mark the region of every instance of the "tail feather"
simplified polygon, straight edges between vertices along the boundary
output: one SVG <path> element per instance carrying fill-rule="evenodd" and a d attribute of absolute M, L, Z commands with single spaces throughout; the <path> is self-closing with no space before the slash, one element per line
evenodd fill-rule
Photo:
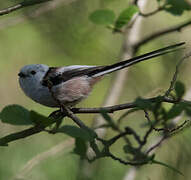
<path fill-rule="evenodd" d="M 106 66 L 102 66 L 104 67 L 91 72 L 91 73 L 87 75 L 93 77 L 98 77 L 103 75 L 106 74 L 122 69 L 137 63 L 143 61 L 148 60 L 152 58 L 166 54 L 172 52 L 182 49 L 183 48 L 177 48 L 185 44 L 185 42 L 181 42 L 183 43 L 180 43 L 169 46 L 144 54 L 127 60 L 116 63 L 111 65 Z"/>

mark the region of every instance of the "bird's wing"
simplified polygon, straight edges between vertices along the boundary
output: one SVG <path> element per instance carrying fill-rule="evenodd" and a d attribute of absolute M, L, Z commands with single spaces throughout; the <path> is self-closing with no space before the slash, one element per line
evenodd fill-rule
<path fill-rule="evenodd" d="M 57 67 L 50 67 L 45 76 L 43 79 L 42 83 L 44 86 L 48 86 L 48 81 L 53 85 L 57 85 L 63 82 L 65 82 L 73 78 L 74 77 L 88 75 L 92 73 L 90 72 L 96 72 L 94 71 L 99 70 L 103 68 L 105 66 L 85 66 L 75 65 L 75 66 Z"/>
<path fill-rule="evenodd" d="M 58 68 L 51 67 L 46 74 L 42 82 L 43 85 L 48 86 L 48 80 L 53 85 L 57 85 L 63 82 L 67 81 L 73 78 L 74 77 L 80 76 L 84 76 L 85 75 L 93 78 L 100 77 L 106 74 L 119 70 L 137 63 L 143 61 L 172 52 L 182 49 L 183 48 L 178 48 L 186 43 L 183 43 L 185 42 L 181 43 L 180 43 L 165 47 L 139 56 L 123 61 L 111 65 L 103 66 L 82 66 L 78 65 L 62 67 Z"/>

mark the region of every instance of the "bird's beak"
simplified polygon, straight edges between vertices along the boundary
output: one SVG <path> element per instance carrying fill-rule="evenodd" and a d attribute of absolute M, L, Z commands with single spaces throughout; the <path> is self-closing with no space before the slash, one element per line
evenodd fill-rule
<path fill-rule="evenodd" d="M 18 76 L 22 78 L 25 78 L 27 76 L 23 73 L 21 72 L 17 74 L 19 75 Z"/>

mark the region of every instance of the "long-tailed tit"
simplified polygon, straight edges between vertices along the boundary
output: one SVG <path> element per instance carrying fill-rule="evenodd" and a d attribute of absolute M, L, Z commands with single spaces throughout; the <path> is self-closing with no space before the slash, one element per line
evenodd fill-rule
<path fill-rule="evenodd" d="M 115 71 L 120 70 L 127 67 L 139 62 L 147 60 L 179 49 L 178 47 L 183 45 L 185 43 L 181 43 L 173 45 L 167 47 L 150 52 L 136 57 L 123 61 L 111 65 L 101 66 L 87 66 L 77 65 L 61 67 L 48 67 L 47 65 L 39 64 L 26 65 L 20 70 L 19 77 L 19 82 L 22 89 L 26 95 L 36 102 L 46 106 L 53 107 L 60 107 L 60 105 L 71 106 L 76 104 L 87 97 L 91 91 L 95 83 L 96 83 L 105 75 Z"/>

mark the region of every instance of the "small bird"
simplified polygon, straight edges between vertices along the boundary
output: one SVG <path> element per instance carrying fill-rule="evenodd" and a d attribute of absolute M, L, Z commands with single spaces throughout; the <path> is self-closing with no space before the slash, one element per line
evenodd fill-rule
<path fill-rule="evenodd" d="M 143 61 L 180 49 L 179 47 L 186 43 L 183 42 L 176 44 L 170 46 L 147 53 L 133 58 L 110 65 L 102 66 L 97 66 L 77 65 L 58 67 L 49 67 L 43 64 L 33 64 L 24 66 L 20 71 L 18 75 L 19 79 L 20 86 L 26 95 L 30 98 L 36 102 L 49 107 L 59 107 L 63 105 L 69 107 L 74 106 L 89 95 L 94 85 L 105 75 L 115 71 L 120 70 L 127 67 L 137 63 Z"/>

